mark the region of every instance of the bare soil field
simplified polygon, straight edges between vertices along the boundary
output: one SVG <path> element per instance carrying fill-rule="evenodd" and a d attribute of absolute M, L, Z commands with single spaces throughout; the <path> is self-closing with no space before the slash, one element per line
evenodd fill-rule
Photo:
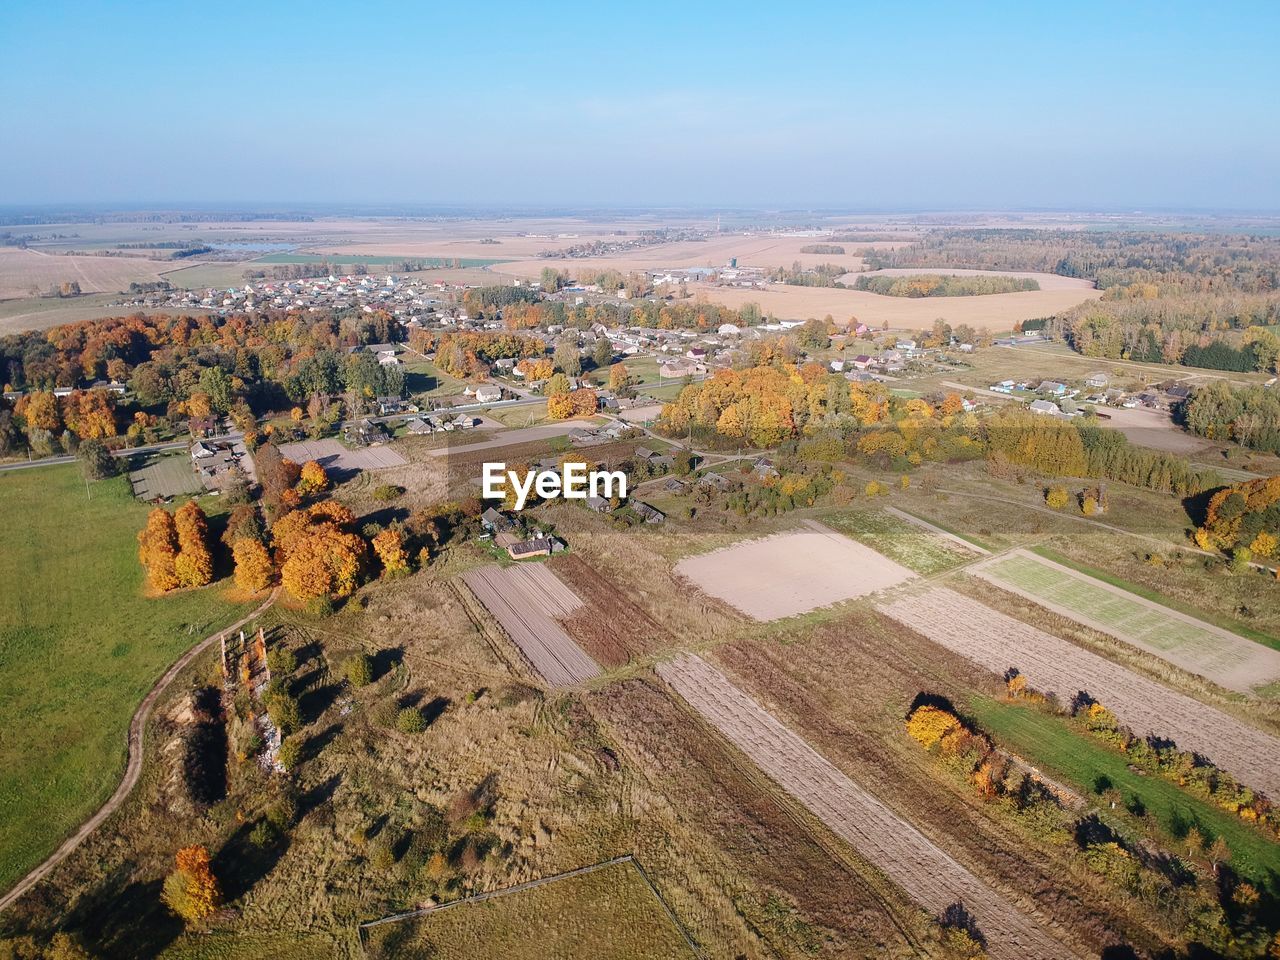
<path fill-rule="evenodd" d="M 996 958 L 1071 957 L 1072 953 L 1048 935 L 1042 928 L 869 793 L 861 788 L 709 664 L 691 654 L 660 665 L 657 672 L 698 712 L 764 772 L 930 912 L 937 914 L 959 901 L 976 917 L 978 926 L 987 939 L 989 955 Z"/>
<path fill-rule="evenodd" d="M 1066 703 L 1081 690 L 1098 699 L 1138 734 L 1172 738 L 1183 749 L 1197 751 L 1234 775 L 1240 782 L 1273 796 L 1280 795 L 1280 740 L 1215 709 L 1136 674 L 1089 651 L 1008 616 L 947 588 L 935 588 L 905 595 L 877 609 L 924 636 L 999 675 L 1014 667 L 1026 676 L 1031 688 L 1055 693 Z"/>
<path fill-rule="evenodd" d="M 1185 430 L 1173 422 L 1169 413 L 1158 410 L 1114 408 L 1109 407 L 1104 412 L 1110 419 L 1099 422 L 1104 426 L 1119 430 L 1132 443 L 1149 448 L 1179 454 L 1189 454 L 1211 447 L 1212 443 Z"/>
<path fill-rule="evenodd" d="M 353 450 L 333 439 L 321 439 L 295 442 L 281 445 L 280 450 L 283 456 L 298 463 L 314 460 L 327 469 L 343 472 L 353 472 L 402 466 L 409 462 L 397 452 L 385 446 L 364 448 Z"/>
<path fill-rule="evenodd" d="M 535 671 L 549 683 L 561 686 L 572 685 L 598 676 L 601 671 L 597 663 L 581 649 L 555 620 L 570 616 L 583 606 L 581 599 L 555 577 L 549 568 L 537 563 L 506 568 L 489 566 L 464 572 L 463 580 L 520 650 Z"/>
<path fill-rule="evenodd" d="M 27 298 L 64 282 L 78 282 L 82 293 L 116 293 L 128 288 L 130 282 L 156 281 L 165 270 L 172 268 L 172 263 L 138 257 L 112 257 L 56 255 L 10 247 L 0 248 L 0 300 Z"/>
<path fill-rule="evenodd" d="M 574 639 L 597 660 L 608 666 L 617 666 L 656 648 L 662 629 L 645 610 L 629 599 L 615 584 L 601 574 L 597 566 L 575 553 L 551 558 L 546 565 L 584 601 L 584 606 L 561 619 L 562 624 Z"/>
<path fill-rule="evenodd" d="M 911 579 L 915 574 L 903 566 L 821 524 L 807 520 L 801 528 L 767 538 L 745 541 L 708 553 L 685 558 L 676 565 L 675 572 L 711 596 L 722 600 L 756 621 L 772 621 L 875 592 Z"/>
<path fill-rule="evenodd" d="M 970 568 L 969 572 L 1077 622 L 1120 639 L 1227 688 L 1245 693 L 1280 679 L 1280 652 L 1218 627 L 1021 549 Z"/>
<path fill-rule="evenodd" d="M 588 429 L 595 425 L 591 419 L 578 419 L 504 431 L 489 439 L 472 442 L 461 442 L 431 449 L 426 454 L 431 457 L 460 456 L 486 450 L 544 440 L 567 435 L 570 430 L 582 428 Z"/>

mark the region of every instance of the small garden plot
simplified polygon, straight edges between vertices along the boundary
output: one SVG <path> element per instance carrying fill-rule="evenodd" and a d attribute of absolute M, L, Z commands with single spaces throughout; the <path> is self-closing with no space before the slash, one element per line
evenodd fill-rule
<path fill-rule="evenodd" d="M 571 685 L 600 675 L 600 666 L 579 647 L 557 621 L 570 616 L 583 606 L 581 599 L 541 563 L 525 566 L 506 567 L 488 566 L 468 571 L 462 575 L 466 584 L 485 607 L 495 618 L 535 671 L 548 682 L 557 685 Z"/>
<path fill-rule="evenodd" d="M 737 543 L 713 552 L 685 558 L 676 565 L 675 572 L 711 596 L 720 599 L 756 621 L 770 621 L 799 614 L 892 587 L 915 576 L 911 570 L 821 524 L 806 520 L 801 528 L 775 536 Z"/>
<path fill-rule="evenodd" d="M 943 587 L 906 595 L 878 608 L 882 613 L 1000 676 L 1013 667 L 1025 676 L 1030 687 L 1057 696 L 1066 703 L 1082 691 L 1097 699 L 1138 735 L 1171 738 L 1180 748 L 1201 754 L 1237 778 L 1239 782 L 1274 797 L 1280 794 L 1280 740 L 1220 711 L 1137 674 L 1105 658 L 992 609 L 975 600 Z"/>
<path fill-rule="evenodd" d="M 1233 690 L 1247 692 L 1280 679 L 1280 652 L 1046 559 L 1021 550 L 974 567 L 973 573 L 1068 618 L 1146 650 L 1169 662 Z"/>
<path fill-rule="evenodd" d="M 520 957 L 560 960 L 630 960 L 648 958 L 667 960 L 693 960 L 697 955 L 670 912 L 633 860 L 627 857 L 601 866 L 437 906 L 412 917 L 383 921 L 363 928 L 367 954 L 374 959 L 422 955 L 445 960 L 505 960 Z"/>
<path fill-rule="evenodd" d="M 824 519 L 827 524 L 861 542 L 918 574 L 927 576 L 947 570 L 976 557 L 976 553 L 968 552 L 933 533 L 887 512 L 873 512 L 853 511 L 830 515 Z"/>

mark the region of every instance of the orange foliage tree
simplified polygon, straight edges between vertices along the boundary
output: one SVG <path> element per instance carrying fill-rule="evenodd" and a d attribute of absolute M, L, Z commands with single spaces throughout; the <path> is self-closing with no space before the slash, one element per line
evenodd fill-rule
<path fill-rule="evenodd" d="M 310 460 L 302 465 L 297 486 L 298 491 L 303 497 L 327 490 L 329 486 L 329 478 L 323 467 L 316 460 Z"/>
<path fill-rule="evenodd" d="M 269 586 L 275 575 L 275 568 L 270 555 L 265 546 L 257 540 L 249 537 L 238 537 L 233 544 L 233 556 L 235 564 L 235 583 L 243 590 L 256 593 Z"/>
<path fill-rule="evenodd" d="M 402 576 L 411 572 L 401 533 L 393 528 L 385 528 L 375 535 L 371 542 L 373 548 L 384 568 L 384 576 L 391 578 Z"/>
<path fill-rule="evenodd" d="M 197 923 L 211 917 L 222 904 L 222 895 L 218 882 L 211 869 L 211 859 L 207 848 L 202 845 L 192 845 L 180 849 L 175 856 L 176 870 L 167 877 L 163 885 L 161 899 L 176 914 L 189 923 Z"/>
<path fill-rule="evenodd" d="M 196 587 L 207 585 L 213 578 L 213 560 L 208 541 L 208 527 L 206 515 L 195 501 L 188 501 L 176 513 L 174 518 L 178 543 L 178 553 L 175 563 L 175 572 L 181 586 Z"/>
<path fill-rule="evenodd" d="M 153 589 L 163 592 L 176 588 L 180 583 L 176 570 L 176 562 L 179 548 L 178 535 L 173 515 L 158 506 L 149 513 L 146 525 L 138 535 L 140 561 L 147 573 L 148 581 Z"/>
<path fill-rule="evenodd" d="M 281 581 L 294 598 L 307 601 L 322 597 L 337 598 L 349 596 L 357 587 L 367 559 L 367 545 L 363 539 L 349 530 L 355 519 L 349 510 L 340 504 L 326 501 L 287 515 L 272 526 L 273 540 L 281 566 Z"/>

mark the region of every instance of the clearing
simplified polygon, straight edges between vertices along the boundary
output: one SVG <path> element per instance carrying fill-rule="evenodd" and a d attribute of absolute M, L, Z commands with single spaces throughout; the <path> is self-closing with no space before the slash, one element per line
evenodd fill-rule
<path fill-rule="evenodd" d="M 579 647 L 557 621 L 571 616 L 583 606 L 582 600 L 543 564 L 532 564 L 508 567 L 488 566 L 468 571 L 461 577 L 477 598 L 494 617 L 537 673 L 549 683 L 562 686 L 575 684 L 600 675 L 600 666 Z"/>
<path fill-rule="evenodd" d="M 817 522 L 805 520 L 802 528 L 765 538 L 740 542 L 712 552 L 682 559 L 674 571 L 709 595 L 723 601 L 754 620 L 770 621 L 792 616 L 892 587 L 916 576 L 911 570 Z"/>
<path fill-rule="evenodd" d="M 1229 689 L 1246 693 L 1280 679 L 1280 651 L 1261 645 L 1240 636 L 1023 550 L 1017 550 L 971 568 L 970 572 L 1061 615 L 1147 651 Z"/>
<path fill-rule="evenodd" d="M 660 675 L 706 720 L 764 772 L 925 909 L 937 915 L 953 903 L 961 902 L 975 917 L 993 958 L 1068 957 L 1073 955 L 1005 899 L 869 793 L 862 789 L 713 667 L 695 655 L 686 654 L 656 667 Z"/>
<path fill-rule="evenodd" d="M 379 469 L 406 465 L 408 461 L 397 452 L 384 446 L 349 449 L 336 439 L 321 439 L 282 444 L 279 449 L 283 456 L 300 464 L 314 459 L 327 470 L 335 470 L 341 473 L 353 473 L 367 469 Z"/>
<path fill-rule="evenodd" d="M 126 760 L 125 739 L 132 712 L 152 684 L 184 651 L 246 608 L 229 603 L 217 587 L 148 599 L 143 592 L 143 572 L 137 560 L 136 532 L 143 527 L 149 509 L 135 500 L 124 476 L 86 486 L 75 464 L 0 474 L 0 515 L 23 518 L 23 522 L 0 524 L 0 576 L 9 587 L 0 593 L 0 792 L 0 891 L 40 861 L 113 792 Z"/>
<path fill-rule="evenodd" d="M 1012 667 L 1025 675 L 1030 686 L 1045 693 L 1053 692 L 1065 702 L 1084 691 L 1104 704 L 1137 734 L 1172 738 L 1181 747 L 1209 758 L 1244 784 L 1273 796 L 1280 796 L 1280 740 L 1214 708 L 1136 674 L 1100 656 L 997 611 L 947 588 L 936 588 L 904 596 L 878 610 L 931 640 L 1002 676 Z"/>
<path fill-rule="evenodd" d="M 593 867 L 428 908 L 416 916 L 380 922 L 364 928 L 367 951 L 371 958 L 427 956 L 441 960 L 505 960 L 512 957 L 535 957 L 550 960 L 694 960 L 697 955 L 667 907 L 633 859 L 626 857 Z"/>

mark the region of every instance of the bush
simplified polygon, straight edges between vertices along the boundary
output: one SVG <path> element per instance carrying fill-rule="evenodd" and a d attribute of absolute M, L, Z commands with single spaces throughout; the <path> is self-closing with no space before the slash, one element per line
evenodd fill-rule
<path fill-rule="evenodd" d="M 1045 504 L 1052 509 L 1058 510 L 1063 508 L 1069 503 L 1070 497 L 1068 491 L 1063 487 L 1059 486 L 1055 486 L 1048 489 L 1045 494 Z"/>
<path fill-rule="evenodd" d="M 267 700 L 267 712 L 272 722 L 282 735 L 286 736 L 301 725 L 301 716 L 298 701 L 288 693 L 278 692 L 268 695 Z"/>
<path fill-rule="evenodd" d="M 298 664 L 296 656 L 292 651 L 279 647 L 274 647 L 267 653 L 267 665 L 273 675 L 287 676 L 295 672 Z"/>
<path fill-rule="evenodd" d="M 287 771 L 293 770 L 301 760 L 302 746 L 299 740 L 291 737 L 283 741 L 277 753 L 277 759 L 281 766 Z"/>
<path fill-rule="evenodd" d="M 426 729 L 426 721 L 421 711 L 415 707 L 406 707 L 396 714 L 395 725 L 398 730 L 405 733 L 419 733 Z"/>
<path fill-rule="evenodd" d="M 354 687 L 362 687 L 368 685 L 372 680 L 373 663 L 371 657 L 362 653 L 356 655 L 346 662 L 344 672 L 347 680 Z"/>
<path fill-rule="evenodd" d="M 383 484 L 376 487 L 371 494 L 374 499 L 379 501 L 386 502 L 396 499 L 404 493 L 404 488 L 391 484 Z"/>

